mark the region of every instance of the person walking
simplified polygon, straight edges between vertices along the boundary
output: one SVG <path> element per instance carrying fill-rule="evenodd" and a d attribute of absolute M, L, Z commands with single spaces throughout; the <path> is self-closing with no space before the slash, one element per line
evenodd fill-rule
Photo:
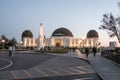
<path fill-rule="evenodd" d="M 14 56 L 15 52 L 15 46 L 13 44 L 12 49 L 12 56 Z"/>
<path fill-rule="evenodd" d="M 92 51 L 95 58 L 97 50 L 96 47 L 93 47 Z"/>
<path fill-rule="evenodd" d="M 87 46 L 85 49 L 86 58 L 88 58 L 89 52 L 89 48 Z"/>
<path fill-rule="evenodd" d="M 9 49 L 9 57 L 12 56 L 12 46 L 10 46 Z"/>
<path fill-rule="evenodd" d="M 45 53 L 44 52 L 44 48 L 42 46 L 41 50 L 41 54 Z"/>

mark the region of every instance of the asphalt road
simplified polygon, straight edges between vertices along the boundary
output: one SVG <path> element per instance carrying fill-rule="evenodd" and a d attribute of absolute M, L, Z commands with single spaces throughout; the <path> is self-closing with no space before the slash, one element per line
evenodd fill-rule
<path fill-rule="evenodd" d="M 55 56 L 51 55 L 46 55 L 32 54 L 26 53 L 28 54 L 14 54 L 14 56 L 10 57 L 9 58 L 8 54 L 2 53 L 4 54 L 0 54 L 0 58 L 4 58 L 12 61 L 13 63 L 14 64 L 10 67 L 4 70 L 4 71 L 11 70 L 19 70 L 32 68 L 34 66 L 46 61 L 51 58 Z M 3 63 L 2 61 L 0 65 L 4 65 L 7 64 L 5 61 Z"/>
<path fill-rule="evenodd" d="M 10 64 L 10 62 L 3 58 L 0 58 L 0 69 Z"/>
<path fill-rule="evenodd" d="M 38 78 L 40 77 L 37 78 L 33 78 L 29 79 L 30 78 L 26 79 L 17 79 L 20 80 L 103 80 L 101 79 L 100 78 L 97 74 L 93 73 L 89 73 L 91 74 L 79 74 L 71 75 L 57 76 L 43 77 Z"/>
<path fill-rule="evenodd" d="M 44 55 L 34 54 L 22 54 L 18 53 L 20 54 L 16 54 L 12 57 L 8 57 L 8 54 L 0 54 L 0 58 L 3 58 L 11 60 L 13 63 L 14 64 L 10 67 L 1 71 L 0 72 L 0 79 L 9 79 L 26 80 L 101 80 L 94 70 L 93 69 L 90 64 L 83 60 L 71 57 L 60 56 L 56 56 L 48 54 Z"/>

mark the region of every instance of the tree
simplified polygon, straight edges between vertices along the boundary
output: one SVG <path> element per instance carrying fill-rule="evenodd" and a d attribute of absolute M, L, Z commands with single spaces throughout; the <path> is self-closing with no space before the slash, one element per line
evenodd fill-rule
<path fill-rule="evenodd" d="M 11 40 L 11 43 L 15 46 L 17 43 L 16 37 L 15 39 L 14 36 Z"/>
<path fill-rule="evenodd" d="M 8 40 L 8 46 L 12 46 L 12 45 L 16 46 L 17 42 L 16 38 L 12 37 L 14 38 Z"/>
<path fill-rule="evenodd" d="M 8 39 L 5 35 L 1 35 L 1 43 L 3 39 L 5 41 L 4 43 L 5 47 L 8 42 Z"/>
<path fill-rule="evenodd" d="M 1 40 L 5 40 L 5 42 L 8 42 L 8 38 L 4 35 L 1 35 Z"/>
<path fill-rule="evenodd" d="M 108 14 L 104 14 L 103 17 L 102 22 L 101 20 L 102 24 L 103 25 L 100 25 L 99 29 L 106 30 L 107 30 L 110 37 L 115 37 L 116 36 L 120 44 L 120 17 L 118 17 L 120 16 L 116 17 L 113 15 L 111 14 L 113 13 L 106 13 Z M 118 4 L 120 4 L 119 2 Z M 119 7 L 120 7 L 120 6 L 119 5 Z"/>
<path fill-rule="evenodd" d="M 2 46 L 2 40 L 5 40 L 4 45 L 7 49 L 8 47 L 9 46 L 14 46 L 12 45 L 16 46 L 17 42 L 16 38 L 13 37 L 12 39 L 8 39 L 5 35 L 1 35 L 1 41 L 0 46 Z"/>

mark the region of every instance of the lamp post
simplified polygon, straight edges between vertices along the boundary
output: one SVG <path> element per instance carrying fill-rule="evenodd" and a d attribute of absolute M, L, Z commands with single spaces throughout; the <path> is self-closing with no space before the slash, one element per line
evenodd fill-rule
<path fill-rule="evenodd" d="M 21 40 L 20 44 L 21 49 L 22 48 L 23 42 Z"/>
<path fill-rule="evenodd" d="M 2 48 L 4 51 L 4 46 L 5 40 L 2 40 L 3 45 Z"/>

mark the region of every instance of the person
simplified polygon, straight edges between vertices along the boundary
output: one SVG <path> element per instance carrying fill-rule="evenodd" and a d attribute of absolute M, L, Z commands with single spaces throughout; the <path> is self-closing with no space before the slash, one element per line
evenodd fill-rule
<path fill-rule="evenodd" d="M 82 53 L 85 53 L 85 48 L 83 46 L 82 51 Z"/>
<path fill-rule="evenodd" d="M 69 51 L 71 54 L 71 48 L 70 46 Z"/>
<path fill-rule="evenodd" d="M 44 48 L 42 46 L 41 50 L 41 54 L 45 53 L 44 52 Z"/>
<path fill-rule="evenodd" d="M 86 58 L 88 58 L 89 52 L 89 48 L 87 46 L 85 49 Z"/>
<path fill-rule="evenodd" d="M 10 46 L 9 49 L 9 56 L 12 56 L 12 46 Z"/>
<path fill-rule="evenodd" d="M 96 47 L 94 47 L 93 46 L 92 51 L 95 58 L 96 54 L 97 50 Z"/>
<path fill-rule="evenodd" d="M 13 44 L 12 51 L 12 57 L 14 55 L 15 51 L 15 46 Z"/>

